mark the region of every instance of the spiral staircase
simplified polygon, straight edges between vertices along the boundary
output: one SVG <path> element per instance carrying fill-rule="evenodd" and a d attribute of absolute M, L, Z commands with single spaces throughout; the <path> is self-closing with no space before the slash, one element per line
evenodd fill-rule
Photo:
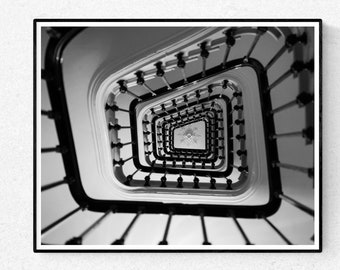
<path fill-rule="evenodd" d="M 319 168 L 315 158 L 319 145 L 318 134 L 314 140 L 315 120 L 319 105 L 314 100 L 314 85 L 319 70 L 314 67 L 315 50 L 315 27 L 302 27 L 271 26 L 266 27 L 249 26 L 195 27 L 133 27 L 129 26 L 97 27 L 37 27 L 42 62 L 37 62 L 37 108 L 36 121 L 42 132 L 37 132 L 37 149 L 36 214 L 36 246 L 38 251 L 68 249 L 74 244 L 79 249 L 194 249 L 198 248 L 234 250 L 241 249 L 316 249 L 320 246 L 319 233 L 316 226 L 319 220 L 318 198 L 319 182 Z"/>

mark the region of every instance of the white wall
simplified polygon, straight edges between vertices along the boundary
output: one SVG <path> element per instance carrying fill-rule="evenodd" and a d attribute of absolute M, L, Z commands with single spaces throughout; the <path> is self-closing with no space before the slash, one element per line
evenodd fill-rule
<path fill-rule="evenodd" d="M 227 1 L 189 1 L 176 5 L 169 1 L 156 1 L 113 1 L 102 1 L 99 6 L 98 1 L 87 1 L 82 3 L 63 1 L 54 2 L 50 1 L 29 1 L 5 2 L 1 19 L 2 61 L 1 70 L 2 88 L 0 102 L 1 110 L 0 148 L 2 152 L 0 166 L 0 178 L 3 182 L 0 200 L 2 206 L 1 225 L 1 249 L 0 258 L 5 269 L 54 269 L 58 268 L 71 269 L 101 269 L 111 267 L 126 269 L 186 269 L 194 265 L 196 269 L 223 268 L 227 265 L 236 269 L 246 269 L 250 267 L 254 269 L 337 269 L 339 264 L 339 240 L 337 236 L 339 231 L 339 187 L 337 168 L 339 161 L 339 142 L 337 138 L 340 132 L 338 125 L 339 105 L 340 94 L 337 90 L 337 79 L 340 75 L 338 65 L 340 56 L 338 51 L 340 37 L 338 13 L 340 4 L 336 1 L 325 2 L 317 1 L 300 2 L 292 1 L 277 2 L 271 1 L 244 1 L 235 3 Z M 323 123 L 324 139 L 323 150 L 324 170 L 323 193 L 325 194 L 323 204 L 323 236 L 324 250 L 322 254 L 210 254 L 152 254 L 33 254 L 32 249 L 32 148 L 32 108 L 33 94 L 31 88 L 33 82 L 32 69 L 32 18 L 111 18 L 117 17 L 145 18 L 266 18 L 322 18 L 324 22 Z M 25 101 L 26 105 L 18 107 L 18 100 Z M 13 114 L 13 108 L 17 108 L 19 113 Z"/>

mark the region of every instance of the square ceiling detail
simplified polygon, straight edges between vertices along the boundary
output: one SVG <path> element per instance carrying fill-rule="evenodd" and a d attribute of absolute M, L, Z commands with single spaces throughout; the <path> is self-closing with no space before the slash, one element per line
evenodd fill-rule
<path fill-rule="evenodd" d="M 173 132 L 174 139 L 174 147 L 178 149 L 202 150 L 206 150 L 206 122 L 202 120 L 196 122 L 188 124 L 178 128 L 175 128 Z"/>

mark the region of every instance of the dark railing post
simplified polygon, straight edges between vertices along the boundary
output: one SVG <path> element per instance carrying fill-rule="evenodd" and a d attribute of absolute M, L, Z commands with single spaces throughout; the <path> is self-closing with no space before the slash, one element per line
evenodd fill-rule
<path fill-rule="evenodd" d="M 141 101 L 141 98 L 136 95 L 130 91 L 128 90 L 127 86 L 127 82 L 124 80 L 120 80 L 116 83 L 119 85 L 119 89 L 120 93 L 125 94 L 125 93 L 130 95 L 137 99 L 139 100 L 137 101 Z"/>
<path fill-rule="evenodd" d="M 113 208 L 111 208 L 105 213 L 91 225 L 83 232 L 77 237 L 72 238 L 65 243 L 67 245 L 82 245 L 83 239 L 83 238 L 97 226 L 112 212 L 113 212 Z"/>
<path fill-rule="evenodd" d="M 313 178 L 314 176 L 314 169 L 312 168 L 307 168 L 294 165 L 290 164 L 283 163 L 279 162 L 273 162 L 273 166 L 292 170 L 297 171 L 304 173 L 308 175 L 308 177 Z"/>
<path fill-rule="evenodd" d="M 296 105 L 298 105 L 301 109 L 301 107 L 305 106 L 313 101 L 313 95 L 307 92 L 303 92 L 299 94 L 296 99 L 276 108 L 269 112 L 270 114 L 274 114 L 283 110 L 285 110 Z"/>
<path fill-rule="evenodd" d="M 132 179 L 133 181 L 133 177 L 139 170 L 140 172 L 140 169 L 136 169 L 134 173 L 129 175 L 126 177 L 126 181 L 124 183 L 125 185 L 130 186 L 131 184 Z"/>
<path fill-rule="evenodd" d="M 120 238 L 116 240 L 111 244 L 113 245 L 124 245 L 126 237 L 128 236 L 128 234 L 136 221 L 142 212 L 140 209 L 136 214 L 135 216 L 130 223 Z"/>
<path fill-rule="evenodd" d="M 201 50 L 200 55 L 202 59 L 202 77 L 205 77 L 206 75 L 206 63 L 207 59 L 209 56 L 209 52 L 206 47 L 207 46 L 207 42 L 202 42 L 200 45 Z"/>
<path fill-rule="evenodd" d="M 241 226 L 233 213 L 231 213 L 231 215 L 236 225 L 240 232 L 243 237 L 246 244 L 247 245 L 252 245 L 252 244 L 249 240 L 246 234 Z"/>
<path fill-rule="evenodd" d="M 177 62 L 177 66 L 180 70 L 184 80 L 184 83 L 188 83 L 187 78 L 185 73 L 185 69 L 186 63 L 184 59 L 183 58 L 184 53 L 181 52 L 176 55 L 178 61 Z"/>
<path fill-rule="evenodd" d="M 204 241 L 203 240 L 203 245 L 211 245 L 211 244 L 208 240 L 206 229 L 204 218 L 204 213 L 202 209 L 200 209 L 200 216 L 202 228 L 203 235 Z"/>
<path fill-rule="evenodd" d="M 61 119 L 61 115 L 58 113 L 53 111 L 41 110 L 41 115 L 46 116 L 50 119 L 60 120 Z"/>
<path fill-rule="evenodd" d="M 137 84 L 144 87 L 147 90 L 153 95 L 151 96 L 155 96 L 157 95 L 145 82 L 144 77 L 144 73 L 141 71 L 137 71 L 135 74 L 137 78 Z"/>
<path fill-rule="evenodd" d="M 120 143 L 122 142 L 114 143 L 112 141 L 111 146 L 111 148 L 119 148 L 119 149 L 125 146 L 125 145 L 134 144 L 134 142 Z"/>
<path fill-rule="evenodd" d="M 223 60 L 222 67 L 225 68 L 226 66 L 227 60 L 232 46 L 234 46 L 236 41 L 235 42 L 234 33 L 234 29 L 231 28 L 224 32 L 224 33 L 226 37 L 226 42 L 225 40 L 226 46 L 226 48 Z"/>
<path fill-rule="evenodd" d="M 121 159 L 117 161 L 118 160 L 113 160 L 113 164 L 114 166 L 116 165 L 123 166 L 125 163 L 135 157 L 133 156 L 130 157 L 126 159 L 125 160 Z"/>
<path fill-rule="evenodd" d="M 118 111 L 127 112 L 125 113 L 130 113 L 130 111 L 125 109 L 123 109 L 119 107 L 115 104 L 111 105 L 107 104 L 105 106 L 105 110 L 111 110 L 115 112 Z"/>
<path fill-rule="evenodd" d="M 55 152 L 63 154 L 67 152 L 68 151 L 67 147 L 58 145 L 59 146 L 47 148 L 43 148 L 41 149 L 41 153 L 46 153 Z"/>
<path fill-rule="evenodd" d="M 170 210 L 169 213 L 165 229 L 162 241 L 159 242 L 159 245 L 168 245 L 167 238 L 170 226 L 171 220 L 172 220 L 173 212 L 174 211 Z"/>
<path fill-rule="evenodd" d="M 292 243 L 281 233 L 279 229 L 278 229 L 264 216 L 263 215 L 263 219 L 269 224 L 272 229 L 274 229 L 274 231 L 278 233 L 281 238 L 287 243 L 285 244 L 292 245 Z"/>
<path fill-rule="evenodd" d="M 285 43 L 273 57 L 264 68 L 266 72 L 278 59 L 279 59 L 286 50 L 291 51 L 294 46 L 298 43 L 306 44 L 307 42 L 307 37 L 306 33 L 301 34 L 303 35 L 298 36 L 294 34 L 287 36 Z"/>
<path fill-rule="evenodd" d="M 295 77 L 302 71 L 305 69 L 306 69 L 312 72 L 314 69 L 314 61 L 312 60 L 306 63 L 305 63 L 301 61 L 296 61 L 292 64 L 290 69 L 284 73 L 277 79 L 271 84 L 268 86 L 267 91 L 269 91 L 271 90 L 282 82 L 286 79 L 291 75 L 292 75 Z"/>
<path fill-rule="evenodd" d="M 314 128 L 312 127 L 307 127 L 309 128 L 304 129 L 301 131 L 292 132 L 277 134 L 270 135 L 270 139 L 275 139 L 287 137 L 292 137 L 301 136 L 309 141 L 313 141 L 314 139 Z"/>
<path fill-rule="evenodd" d="M 249 50 L 247 54 L 244 59 L 246 60 L 244 61 L 248 61 L 249 58 L 254 49 L 260 38 L 268 29 L 267 27 L 258 27 L 257 29 L 257 33 Z"/>
<path fill-rule="evenodd" d="M 46 233 L 53 228 L 60 224 L 64 221 L 70 217 L 74 214 L 78 212 L 79 210 L 84 209 L 84 208 L 80 206 L 75 209 L 71 211 L 54 222 L 42 229 L 41 232 L 42 235 Z"/>
<path fill-rule="evenodd" d="M 287 202 L 292 205 L 303 211 L 308 214 L 312 216 L 314 216 L 314 210 L 293 199 L 289 197 L 288 196 L 283 194 L 275 193 L 275 195 L 277 198 L 281 198 L 283 201 Z"/>
<path fill-rule="evenodd" d="M 168 87 L 168 90 L 171 90 L 172 88 L 167 80 L 165 76 L 165 72 L 162 67 L 162 62 L 158 62 L 155 64 L 156 68 L 156 76 L 161 78 L 166 86 Z"/>
<path fill-rule="evenodd" d="M 71 177 L 66 177 L 62 180 L 58 181 L 48 184 L 44 185 L 41 187 L 41 191 L 45 191 L 58 186 L 64 184 L 69 184 L 75 181 L 75 179 Z"/>

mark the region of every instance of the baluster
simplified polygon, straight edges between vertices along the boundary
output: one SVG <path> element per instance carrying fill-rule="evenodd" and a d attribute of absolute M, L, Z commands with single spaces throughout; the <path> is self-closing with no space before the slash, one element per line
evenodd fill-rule
<path fill-rule="evenodd" d="M 173 160 L 172 163 L 172 167 L 176 167 L 176 160 Z M 171 157 L 172 159 L 172 155 L 171 153 Z"/>
<path fill-rule="evenodd" d="M 177 179 L 177 184 L 178 182 L 177 187 L 178 188 L 183 188 L 183 181 L 182 174 L 180 173 L 178 178 Z"/>
<path fill-rule="evenodd" d="M 145 151 L 145 155 L 148 156 L 149 156 L 154 152 L 152 151 Z"/>
<path fill-rule="evenodd" d="M 202 228 L 203 235 L 204 241 L 203 240 L 203 245 L 211 245 L 211 244 L 208 240 L 206 229 L 204 218 L 204 212 L 201 208 L 200 210 L 200 216 Z"/>
<path fill-rule="evenodd" d="M 144 185 L 145 187 L 149 187 L 150 185 L 150 178 L 151 172 L 149 175 L 145 176 L 144 181 L 145 179 Z"/>
<path fill-rule="evenodd" d="M 313 101 L 313 95 L 309 93 L 305 92 L 303 92 L 299 94 L 296 99 L 287 103 L 283 105 L 278 107 L 279 108 L 274 109 L 269 112 L 270 114 L 274 114 L 294 106 L 296 105 L 300 108 L 304 106 L 305 106 Z"/>
<path fill-rule="evenodd" d="M 223 91 L 227 89 L 229 85 L 229 81 L 227 80 L 223 80 L 221 84 L 222 87 L 221 92 L 219 96 L 221 98 L 223 94 Z"/>
<path fill-rule="evenodd" d="M 169 213 L 166 225 L 165 230 L 162 241 L 159 242 L 159 245 L 168 245 L 167 238 L 170 226 L 171 221 L 173 214 L 173 210 L 170 210 Z"/>
<path fill-rule="evenodd" d="M 113 208 L 111 208 L 103 215 L 91 225 L 82 233 L 77 237 L 75 237 L 69 240 L 64 244 L 68 245 L 82 245 L 83 239 L 86 235 L 87 235 L 97 226 L 112 212 L 113 212 Z"/>
<path fill-rule="evenodd" d="M 234 137 L 239 141 L 244 140 L 246 139 L 246 135 L 245 134 L 241 135 L 239 134 Z"/>
<path fill-rule="evenodd" d="M 269 224 L 271 228 L 273 228 L 286 243 L 288 245 L 292 245 L 292 243 L 281 233 L 279 229 L 278 229 L 264 216 L 263 215 L 263 219 Z"/>
<path fill-rule="evenodd" d="M 128 236 L 128 234 L 138 218 L 142 212 L 140 209 L 136 214 L 135 216 L 130 223 L 127 228 L 119 239 L 115 240 L 112 244 L 113 245 L 124 245 L 126 237 Z"/>
<path fill-rule="evenodd" d="M 210 178 L 210 189 L 216 189 L 216 179 L 215 179 L 210 176 L 211 180 Z"/>
<path fill-rule="evenodd" d="M 151 132 L 147 130 L 145 130 L 144 132 L 143 130 L 143 135 L 147 136 L 151 134 Z"/>
<path fill-rule="evenodd" d="M 128 161 L 133 158 L 135 157 L 133 156 L 130 157 L 124 160 L 121 158 L 119 161 L 113 160 L 113 164 L 114 166 L 117 165 L 122 166 Z"/>
<path fill-rule="evenodd" d="M 230 114 L 233 114 L 236 110 L 236 112 L 243 111 L 243 107 L 244 109 L 243 105 L 236 105 L 232 108 L 234 109 L 230 111 Z"/>
<path fill-rule="evenodd" d="M 47 226 L 41 230 L 41 235 L 42 235 L 46 233 L 55 227 L 60 224 L 67 219 L 76 213 L 80 210 L 82 209 L 83 210 L 86 208 L 84 207 L 80 206 L 76 208 L 60 218 L 54 222 Z"/>
<path fill-rule="evenodd" d="M 134 142 L 120 143 L 122 142 L 115 143 L 111 142 L 111 148 L 118 148 L 120 149 L 125 146 L 131 144 L 135 144 Z"/>
<path fill-rule="evenodd" d="M 245 120 L 243 119 L 237 119 L 233 122 L 237 125 L 244 125 L 245 124 Z"/>
<path fill-rule="evenodd" d="M 156 115 L 155 110 L 154 112 L 154 108 L 150 108 L 151 114 L 152 115 Z"/>
<path fill-rule="evenodd" d="M 275 195 L 276 197 L 281 199 L 286 202 L 294 206 L 308 214 L 312 216 L 314 216 L 314 210 L 293 199 L 289 197 L 286 195 L 278 193 L 275 193 Z"/>
<path fill-rule="evenodd" d="M 233 47 L 234 46 L 236 41 L 234 37 L 234 33 L 235 29 L 231 28 L 224 32 L 224 33 L 226 37 L 226 42 L 225 40 L 226 46 L 225 54 L 224 56 L 222 66 L 223 68 L 227 68 L 226 67 L 227 60 L 232 46 Z"/>
<path fill-rule="evenodd" d="M 231 216 L 240 232 L 247 246 L 248 245 L 253 245 L 249 240 L 242 227 L 241 226 L 233 213 L 231 213 Z"/>
<path fill-rule="evenodd" d="M 118 106 L 114 104 L 112 105 L 106 104 L 105 106 L 105 110 L 111 110 L 115 112 L 118 111 L 127 112 L 125 113 L 130 113 L 130 111 L 128 110 L 119 108 Z"/>
<path fill-rule="evenodd" d="M 312 168 L 307 168 L 294 165 L 282 163 L 280 162 L 273 162 L 273 167 L 277 167 L 284 168 L 292 170 L 297 171 L 304 173 L 308 175 L 308 177 L 313 178 L 314 176 L 314 169 Z"/>
<path fill-rule="evenodd" d="M 212 92 L 213 92 L 213 85 L 212 84 L 208 85 L 207 89 L 208 87 L 208 101 L 210 101 L 210 97 Z M 204 110 L 204 104 L 202 104 L 202 110 Z"/>
<path fill-rule="evenodd" d="M 192 162 L 192 168 L 196 168 L 196 163 L 194 159 Z"/>
<path fill-rule="evenodd" d="M 119 84 L 119 89 L 120 93 L 125 94 L 125 93 L 130 95 L 138 99 L 138 101 L 141 101 L 142 99 L 130 91 L 128 90 L 127 86 L 127 82 L 124 80 L 121 80 L 117 81 L 118 86 Z"/>
<path fill-rule="evenodd" d="M 195 189 L 199 189 L 200 188 L 199 185 L 199 179 L 200 178 L 196 177 L 195 173 L 194 176 L 193 182 L 194 182 L 193 188 Z"/>
<path fill-rule="evenodd" d="M 147 90 L 153 95 L 151 96 L 156 96 L 157 94 L 145 83 L 144 74 L 142 71 L 137 71 L 135 74 L 137 78 L 137 84 L 144 87 Z"/>
<path fill-rule="evenodd" d="M 160 187 L 167 187 L 166 183 L 167 179 L 166 175 L 167 173 L 167 171 L 165 171 L 163 176 L 162 176 L 160 180 L 161 180 L 161 184 Z"/>
<path fill-rule="evenodd" d="M 229 102 L 231 102 L 233 98 L 235 98 L 242 97 L 242 92 L 240 91 L 234 91 L 232 95 L 233 95 L 233 97 Z"/>
<path fill-rule="evenodd" d="M 147 116 L 145 116 L 145 120 L 142 120 L 142 124 L 146 126 L 150 124 L 150 121 L 147 120 Z"/>
<path fill-rule="evenodd" d="M 217 157 L 221 160 L 224 160 L 225 158 L 225 156 L 223 155 L 221 155 Z"/>
<path fill-rule="evenodd" d="M 203 42 L 199 45 L 201 49 L 200 55 L 202 59 L 202 77 L 205 77 L 206 75 L 206 63 L 208 56 L 209 58 L 209 53 L 206 47 L 207 46 L 207 42 Z"/>
<path fill-rule="evenodd" d="M 185 85 L 187 82 L 188 84 L 187 78 L 185 73 L 185 69 L 186 63 L 183 58 L 184 53 L 182 52 L 181 52 L 176 55 L 176 56 L 178 60 L 177 62 L 177 66 L 180 70 L 184 80 Z"/>
<path fill-rule="evenodd" d="M 242 173 L 243 172 L 248 172 L 248 167 L 246 166 L 237 166 L 233 164 L 230 164 L 231 166 L 237 169 L 238 169 L 238 171 Z"/>
<path fill-rule="evenodd" d="M 227 185 L 226 190 L 232 190 L 232 180 L 227 178 L 226 177 L 226 181 Z"/>
<path fill-rule="evenodd" d="M 155 64 L 156 68 L 156 76 L 161 78 L 165 84 L 168 88 L 168 90 L 171 90 L 172 88 L 167 80 L 165 76 L 165 73 L 162 67 L 162 62 L 158 62 Z"/>
<path fill-rule="evenodd" d="M 257 33 L 249 50 L 247 54 L 244 59 L 245 62 L 248 62 L 250 56 L 254 49 L 260 38 L 268 29 L 267 27 L 258 27 L 257 29 Z"/>
<path fill-rule="evenodd" d="M 247 150 L 239 150 L 237 152 L 236 150 L 236 154 L 240 157 L 248 155 L 247 154 Z"/>
<path fill-rule="evenodd" d="M 312 72 L 314 69 L 314 61 L 312 60 L 307 63 L 305 63 L 301 61 L 296 61 L 292 64 L 290 69 L 283 74 L 270 85 L 268 86 L 267 91 L 267 92 L 272 90 L 272 89 L 278 85 L 286 79 L 291 75 L 295 76 L 294 77 L 294 78 L 298 76 L 299 73 L 306 69 Z"/>
<path fill-rule="evenodd" d="M 41 153 L 46 153 L 55 152 L 59 153 L 64 154 L 68 152 L 68 148 L 66 146 L 62 146 L 58 145 L 59 146 L 48 148 L 43 148 L 41 149 Z"/>
<path fill-rule="evenodd" d="M 168 116 L 169 114 L 166 109 L 165 106 L 165 104 L 161 104 L 160 107 L 161 105 L 161 109 L 164 113 L 165 112 Z"/>
<path fill-rule="evenodd" d="M 75 182 L 75 179 L 72 177 L 64 177 L 64 179 L 59 181 L 54 182 L 49 184 L 44 185 L 41 187 L 41 191 L 45 191 L 58 186 L 64 184 L 70 184 Z"/>
<path fill-rule="evenodd" d="M 195 92 L 196 94 L 195 95 L 197 100 L 197 104 L 199 104 L 199 100 L 201 95 L 200 94 L 200 90 L 196 90 Z M 195 108 L 196 108 L 196 107 L 195 106 Z"/>
<path fill-rule="evenodd" d="M 172 106 L 176 109 L 177 113 L 179 111 L 177 105 L 176 101 L 174 98 L 172 101 Z M 170 117 L 173 118 L 172 114 Z"/>
<path fill-rule="evenodd" d="M 276 134 L 270 135 L 270 139 L 276 139 L 286 137 L 290 137 L 301 136 L 304 138 L 305 138 L 310 141 L 314 140 L 314 129 L 313 127 L 310 127 L 306 128 L 301 131 L 292 132 L 286 133 Z"/>
<path fill-rule="evenodd" d="M 245 124 L 245 120 L 243 119 L 237 119 L 233 122 L 235 123 L 228 126 L 231 127 L 233 127 L 235 125 L 239 126 L 240 125 L 244 125 Z"/>
<path fill-rule="evenodd" d="M 307 37 L 306 33 L 301 34 L 303 35 L 298 36 L 294 34 L 287 36 L 285 43 L 273 57 L 268 63 L 264 69 L 266 71 L 279 59 L 286 50 L 291 51 L 294 46 L 298 43 L 306 44 L 307 42 Z"/>
<path fill-rule="evenodd" d="M 125 185 L 130 186 L 131 184 L 132 179 L 133 181 L 133 176 L 141 169 L 137 169 L 133 174 L 129 175 L 126 177 L 126 181 L 124 183 Z"/>
<path fill-rule="evenodd" d="M 151 171 L 147 176 L 146 175 L 144 179 L 145 181 L 144 186 L 147 187 L 151 186 L 150 185 L 150 181 L 151 177 L 150 177 L 153 172 L 153 170 L 156 160 L 154 160 L 153 162 L 152 160 L 151 167 Z"/>
<path fill-rule="evenodd" d="M 60 113 L 55 112 L 53 111 L 41 110 L 41 115 L 46 116 L 50 119 L 59 120 L 61 119 L 61 117 Z"/>
<path fill-rule="evenodd" d="M 110 122 L 109 121 L 108 128 L 110 130 L 115 130 L 117 131 L 123 129 L 129 129 L 132 127 L 130 126 L 121 126 L 118 124 L 114 124 Z"/>
<path fill-rule="evenodd" d="M 190 106 L 188 104 L 188 100 L 187 95 L 183 95 L 183 100 L 187 107 Z"/>
<path fill-rule="evenodd" d="M 215 101 L 213 101 L 211 102 L 210 111 L 212 111 L 213 110 L 216 104 L 215 105 Z"/>
<path fill-rule="evenodd" d="M 229 98 L 228 104 L 231 104 L 235 98 L 234 94 L 230 99 Z"/>
<path fill-rule="evenodd" d="M 146 142 L 144 142 L 144 145 L 146 146 L 147 150 L 148 148 L 152 143 L 148 141 Z"/>

